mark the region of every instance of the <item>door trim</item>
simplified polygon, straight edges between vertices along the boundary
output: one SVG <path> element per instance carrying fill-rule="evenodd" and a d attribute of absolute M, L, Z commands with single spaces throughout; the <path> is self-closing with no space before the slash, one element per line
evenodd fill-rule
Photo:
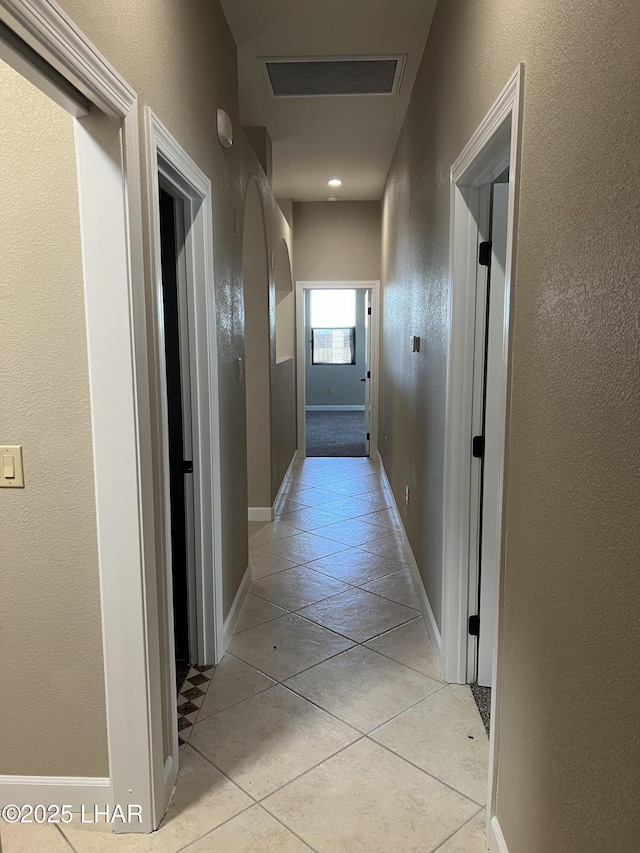
<path fill-rule="evenodd" d="M 224 622 L 222 609 L 221 486 L 216 314 L 213 267 L 212 189 L 210 180 L 198 167 L 149 107 L 145 107 L 145 119 L 151 236 L 151 269 L 153 288 L 156 346 L 155 355 L 160 408 L 159 427 L 162 448 L 163 542 L 164 577 L 168 592 L 172 589 L 168 419 L 159 207 L 159 176 L 183 202 L 185 221 L 185 257 L 191 385 L 195 554 L 197 664 L 217 664 L 224 650 Z M 178 739 L 174 697 L 169 697 L 175 762 L 173 767 L 165 767 L 165 777 L 170 793 L 177 769 Z M 173 657 L 173 596 L 166 594 L 166 617 L 169 642 L 170 685 L 175 684 L 175 661 Z"/>
<path fill-rule="evenodd" d="M 372 291 L 372 321 L 370 326 L 372 383 L 371 390 L 371 433 L 369 458 L 376 458 L 378 449 L 378 426 L 377 411 L 379 395 L 380 290 L 380 281 L 296 281 L 296 297 L 297 401 L 297 458 L 302 459 L 306 458 L 306 424 L 305 420 L 306 380 L 306 348 L 304 324 L 304 294 L 306 290 L 319 289 L 359 289 Z"/>
<path fill-rule="evenodd" d="M 138 105 L 136 93 L 53 0 L 0 0 L 0 19 L 99 108 L 75 122 L 93 446 L 110 786 L 112 803 L 142 805 L 142 824 L 114 824 L 117 832 L 148 832 L 158 827 L 166 806 L 165 792 L 157 782 L 161 777 L 162 732 L 151 442 L 144 284 Z M 42 798 L 55 803 L 55 797 Z"/>
<path fill-rule="evenodd" d="M 473 366 L 478 224 L 481 186 L 495 179 L 509 165 L 509 216 L 507 226 L 507 244 L 505 296 L 501 366 L 502 408 L 499 419 L 502 466 L 497 479 L 497 536 L 496 597 L 487 824 L 495 817 L 500 697 L 500 667 L 502 620 L 501 596 L 504 529 L 503 501 L 507 448 L 507 427 L 509 396 L 511 294 L 515 268 L 524 68 L 522 63 L 516 69 L 500 95 L 450 170 L 450 234 L 449 343 L 447 377 L 443 515 L 443 584 L 442 663 L 445 682 L 467 683 L 467 629 L 469 585 L 469 559 L 472 524 L 470 503 Z"/>

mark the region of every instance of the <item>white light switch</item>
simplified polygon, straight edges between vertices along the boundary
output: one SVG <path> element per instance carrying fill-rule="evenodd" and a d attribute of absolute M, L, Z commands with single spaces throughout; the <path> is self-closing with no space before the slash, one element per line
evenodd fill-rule
<path fill-rule="evenodd" d="M 22 446 L 0 446 L 1 467 L 0 472 L 0 488 L 20 488 L 24 487 L 24 481 L 22 457 Z"/>

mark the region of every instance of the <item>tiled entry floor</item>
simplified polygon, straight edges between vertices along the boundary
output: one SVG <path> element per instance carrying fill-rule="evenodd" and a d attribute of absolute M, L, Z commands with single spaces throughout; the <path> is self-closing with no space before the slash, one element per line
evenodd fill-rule
<path fill-rule="evenodd" d="M 250 524 L 252 583 L 228 652 L 215 671 L 192 726 L 182 731 L 181 768 L 173 802 L 160 830 L 149 836 L 114 836 L 104 828 L 64 827 L 65 837 L 53 827 L 33 828 L 30 836 L 15 828 L 3 831 L 3 852 L 43 850 L 89 853 L 116 850 L 203 853 L 294 853 L 313 850 L 323 853 L 427 853 L 483 853 L 488 746 L 484 728 L 468 687 L 444 685 L 423 623 L 394 514 L 375 464 L 367 459 L 308 459 L 294 467 L 274 524 Z"/>

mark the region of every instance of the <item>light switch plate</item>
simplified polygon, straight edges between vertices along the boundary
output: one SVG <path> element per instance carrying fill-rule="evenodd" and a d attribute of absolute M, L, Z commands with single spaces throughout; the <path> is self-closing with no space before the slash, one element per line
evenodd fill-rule
<path fill-rule="evenodd" d="M 22 454 L 22 446 L 12 446 L 2 445 L 0 448 L 0 488 L 24 488 L 24 478 Z"/>

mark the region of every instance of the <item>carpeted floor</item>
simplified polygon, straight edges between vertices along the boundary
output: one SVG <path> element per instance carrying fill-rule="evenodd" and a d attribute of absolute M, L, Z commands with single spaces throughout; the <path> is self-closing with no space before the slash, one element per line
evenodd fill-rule
<path fill-rule="evenodd" d="M 476 703 L 486 730 L 487 736 L 489 736 L 490 732 L 491 693 L 491 688 L 487 687 L 482 687 L 473 682 L 470 686 Z"/>
<path fill-rule="evenodd" d="M 341 412 L 331 411 L 311 411 L 306 413 L 306 456 L 341 457 L 351 457 L 366 456 L 364 411 L 346 411 Z"/>

